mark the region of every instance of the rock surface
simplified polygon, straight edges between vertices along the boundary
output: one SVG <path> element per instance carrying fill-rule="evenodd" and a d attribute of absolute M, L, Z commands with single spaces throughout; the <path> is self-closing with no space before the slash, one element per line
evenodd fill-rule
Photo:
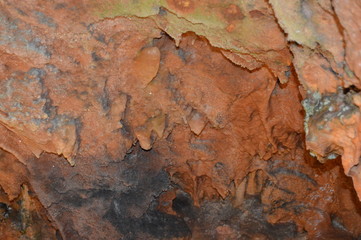
<path fill-rule="evenodd" d="M 88 0 L 78 1 L 56 0 L 3 1 L 0 6 L 0 239 L 354 239 L 361 236 L 361 205 L 357 197 L 361 195 L 361 170 L 359 163 L 361 144 L 360 47 L 360 3 L 356 0 L 266 1 L 262 0 L 232 1 L 157 0 L 143 1 L 109 0 L 103 1 Z M 342 161 L 330 161 L 322 164 L 308 154 L 307 148 L 321 161 L 335 158 Z"/>

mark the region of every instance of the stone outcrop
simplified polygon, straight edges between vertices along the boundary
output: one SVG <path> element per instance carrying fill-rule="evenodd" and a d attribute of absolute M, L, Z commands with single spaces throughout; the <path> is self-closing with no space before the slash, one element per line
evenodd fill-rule
<path fill-rule="evenodd" d="M 353 239 L 361 236 L 361 206 L 357 194 L 361 195 L 361 170 L 359 166 L 361 151 L 360 40 L 361 4 L 356 0 L 302 0 L 286 1 L 272 0 L 224 1 L 166 0 L 133 1 L 119 0 L 47 1 L 43 0 L 15 1 L 0 0 L 0 239 L 63 239 Z"/>

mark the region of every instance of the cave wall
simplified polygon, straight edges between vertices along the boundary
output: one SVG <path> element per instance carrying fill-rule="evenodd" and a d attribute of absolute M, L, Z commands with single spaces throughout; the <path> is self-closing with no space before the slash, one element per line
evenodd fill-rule
<path fill-rule="evenodd" d="M 361 236 L 361 205 L 356 194 L 360 191 L 358 165 L 360 148 L 358 130 L 360 125 L 359 66 L 361 44 L 356 40 L 361 33 L 358 22 L 361 6 L 358 1 L 297 0 L 284 2 L 275 0 L 221 1 L 162 0 L 154 1 L 43 1 L 39 0 L 19 1 L 0 0 L 0 210 L 0 239 L 138 239 L 354 239 Z M 337 160 L 324 162 L 328 158 Z"/>

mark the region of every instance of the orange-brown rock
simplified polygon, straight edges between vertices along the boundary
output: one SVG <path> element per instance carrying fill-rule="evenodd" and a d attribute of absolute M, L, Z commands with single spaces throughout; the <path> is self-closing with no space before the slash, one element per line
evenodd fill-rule
<path fill-rule="evenodd" d="M 359 35 L 360 5 L 356 0 L 238 1 L 204 0 L 134 1 L 118 0 L 96 1 L 42 0 L 20 1 L 0 1 L 0 239 L 312 239 L 358 239 L 361 235 L 361 205 L 357 197 L 361 191 L 360 146 L 361 116 Z M 309 149 L 324 165 L 310 156 Z"/>

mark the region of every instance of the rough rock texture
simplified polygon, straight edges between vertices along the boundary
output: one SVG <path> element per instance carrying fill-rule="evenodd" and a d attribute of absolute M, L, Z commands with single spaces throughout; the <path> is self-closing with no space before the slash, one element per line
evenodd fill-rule
<path fill-rule="evenodd" d="M 96 1 L 37 0 L 15 1 L 0 0 L 0 150 L 0 239 L 353 239 L 361 237 L 361 205 L 355 192 L 361 194 L 361 169 L 358 164 L 361 153 L 361 97 L 358 92 L 360 87 L 360 4 L 358 0 L 337 1 L 319 0 L 287 1 L 269 0 L 225 1 L 161 0 L 139 1 L 116 0 Z M 306 149 L 322 161 L 342 155 L 342 161 L 318 162 Z"/>

